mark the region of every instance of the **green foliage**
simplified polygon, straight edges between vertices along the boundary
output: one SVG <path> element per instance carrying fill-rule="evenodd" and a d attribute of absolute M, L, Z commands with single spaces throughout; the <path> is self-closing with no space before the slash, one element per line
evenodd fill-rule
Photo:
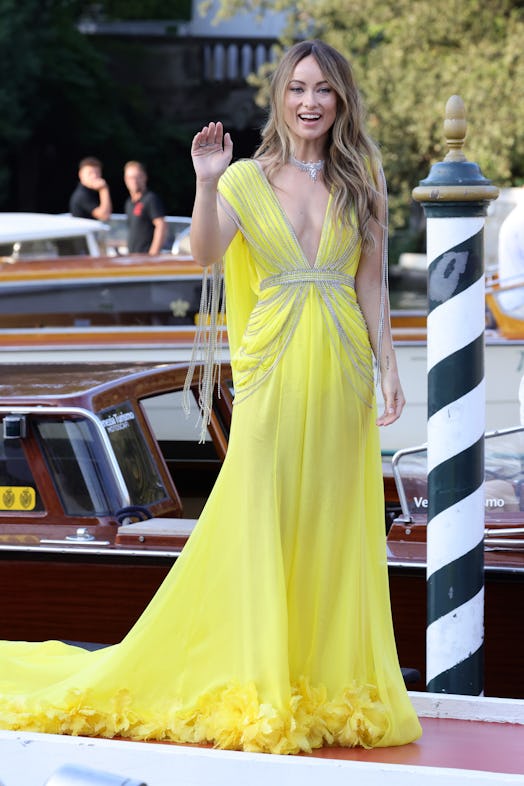
<path fill-rule="evenodd" d="M 2 21 L 0 28 L 0 67 L 3 78 L 0 84 L 0 134 L 5 143 L 17 141 L 27 136 L 26 126 L 30 119 L 29 114 L 30 99 L 35 93 L 34 84 L 38 76 L 40 64 L 38 54 L 35 49 L 35 32 L 31 24 L 31 13 L 35 8 L 29 10 L 30 2 L 21 6 L 16 0 L 0 0 L 0 14 Z"/>
<path fill-rule="evenodd" d="M 416 0 L 398 0 L 394 4 L 387 0 L 297 0 L 292 4 L 284 0 L 221 0 L 220 13 L 224 16 L 241 11 L 288 10 L 290 22 L 283 41 L 304 37 L 319 37 L 342 51 L 351 61 L 367 105 L 369 129 L 381 147 L 391 195 L 391 218 L 394 226 L 402 226 L 408 221 L 411 190 L 428 172 L 432 163 L 443 158 L 446 152 L 443 125 L 445 104 L 451 95 L 460 94 L 466 106 L 468 129 L 465 151 L 467 157 L 480 165 L 484 175 L 500 186 L 516 184 L 524 175 L 524 60 L 522 42 L 524 38 L 524 11 L 522 2 L 507 0 Z M 259 78 L 261 103 L 266 100 L 263 84 Z"/>
<path fill-rule="evenodd" d="M 96 45 L 95 39 L 78 32 L 77 19 L 93 12 L 93 4 L 80 0 L 0 0 L 0 68 L 4 78 L 0 86 L 0 137 L 3 143 L 0 153 L 0 200 L 19 209 L 66 210 L 69 194 L 76 180 L 76 164 L 80 157 L 90 154 L 103 158 L 107 177 L 119 185 L 122 181 L 122 163 L 128 158 L 153 158 L 153 151 L 163 153 L 183 146 L 176 139 L 176 130 L 161 121 L 150 119 L 140 84 L 126 90 L 113 79 L 112 52 Z M 165 13 L 187 8 L 188 2 L 121 2 L 96 3 L 99 12 L 128 8 L 134 14 L 139 7 L 152 13 L 154 5 Z M 116 209 L 121 209 L 124 194 L 116 192 Z M 165 167 L 159 164 L 160 176 L 165 178 Z M 155 128 L 154 140 L 151 131 L 152 121 Z M 149 167 L 154 177 L 154 166 Z"/>

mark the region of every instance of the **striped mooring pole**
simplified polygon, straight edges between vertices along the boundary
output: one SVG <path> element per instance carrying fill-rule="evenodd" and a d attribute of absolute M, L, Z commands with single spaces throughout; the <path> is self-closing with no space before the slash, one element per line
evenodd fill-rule
<path fill-rule="evenodd" d="M 434 692 L 479 695 L 483 692 L 484 585 L 484 446 L 485 412 L 484 347 L 485 310 L 483 247 L 483 227 L 489 201 L 498 197 L 498 189 L 484 178 L 477 164 L 468 161 L 462 151 L 466 133 L 465 109 L 461 96 L 453 96 L 447 101 L 444 130 L 449 151 L 444 160 L 432 166 L 429 176 L 413 190 L 413 198 L 422 204 L 427 218 L 428 304 L 427 336 L 428 406 L 427 637 L 427 690 Z"/>

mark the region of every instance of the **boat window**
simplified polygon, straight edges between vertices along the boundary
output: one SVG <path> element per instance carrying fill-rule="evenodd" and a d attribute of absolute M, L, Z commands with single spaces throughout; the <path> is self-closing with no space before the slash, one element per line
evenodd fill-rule
<path fill-rule="evenodd" d="M 524 429 L 518 428 L 486 434 L 485 445 L 485 477 L 486 505 L 486 520 L 498 519 L 501 513 L 517 513 L 524 510 Z"/>
<path fill-rule="evenodd" d="M 200 429 L 197 400 L 193 397 L 190 416 L 186 417 L 182 404 L 183 391 L 176 391 L 150 397 L 140 401 L 159 445 L 170 474 L 182 499 L 185 516 L 198 518 L 215 482 L 222 465 L 222 460 L 208 430 L 204 444 L 199 443 Z"/>
<path fill-rule="evenodd" d="M 110 473 L 104 451 L 94 425 L 86 419 L 81 418 L 69 420 L 54 418 L 34 419 L 35 427 L 39 442 L 51 472 L 53 480 L 65 511 L 70 515 L 80 516 L 109 515 L 119 505 L 110 480 Z"/>
<path fill-rule="evenodd" d="M 166 234 L 161 251 L 174 254 L 181 253 L 190 253 L 184 247 L 189 231 L 191 223 L 191 218 L 184 216 L 166 216 Z M 107 238 L 107 242 L 108 248 L 123 254 L 128 254 L 127 242 L 128 228 L 126 214 L 113 213 L 108 221 L 110 228 Z"/>
<path fill-rule="evenodd" d="M 0 511 L 31 511 L 38 512 L 44 510 L 43 504 L 23 449 L 22 439 L 18 438 L 0 439 Z"/>
<path fill-rule="evenodd" d="M 200 436 L 200 421 L 198 404 L 191 390 L 191 411 L 187 417 L 183 407 L 183 390 L 170 392 L 141 399 L 141 404 L 144 408 L 151 426 L 156 438 L 159 442 L 172 441 L 197 444 Z M 206 435 L 206 445 L 213 442 L 208 429 Z"/>
<path fill-rule="evenodd" d="M 9 257 L 13 257 L 17 259 L 47 259 L 50 257 L 84 255 L 89 255 L 89 250 L 87 240 L 85 236 L 75 236 L 77 237 L 52 238 L 35 240 L 19 241 L 15 243 L 4 244 L 0 244 L 0 256 Z"/>
<path fill-rule="evenodd" d="M 125 402 L 114 407 L 105 410 L 100 413 L 101 421 L 106 430 L 129 492 L 131 505 L 150 505 L 161 501 L 167 498 L 167 493 L 157 466 L 151 454 L 130 402 Z"/>

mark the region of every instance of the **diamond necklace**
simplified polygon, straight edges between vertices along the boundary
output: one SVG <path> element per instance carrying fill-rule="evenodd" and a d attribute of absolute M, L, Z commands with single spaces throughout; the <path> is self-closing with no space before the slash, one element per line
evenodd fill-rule
<path fill-rule="evenodd" d="M 308 175 L 312 181 L 316 181 L 319 173 L 323 171 L 324 165 L 324 160 L 320 160 L 316 162 L 304 162 L 295 158 L 291 155 L 289 158 L 289 163 Z"/>

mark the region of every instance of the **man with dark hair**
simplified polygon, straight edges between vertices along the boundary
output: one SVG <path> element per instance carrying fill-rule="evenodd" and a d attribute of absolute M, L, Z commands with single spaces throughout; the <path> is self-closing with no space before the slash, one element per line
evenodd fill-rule
<path fill-rule="evenodd" d="M 124 181 L 130 195 L 126 201 L 125 210 L 128 222 L 128 247 L 129 253 L 146 253 L 152 255 L 160 254 L 165 239 L 167 227 L 164 208 L 161 201 L 157 195 L 147 189 L 147 174 L 144 165 L 137 161 L 128 161 L 124 168 Z"/>
<path fill-rule="evenodd" d="M 108 220 L 112 212 L 112 205 L 109 188 L 106 181 L 102 176 L 102 163 L 96 158 L 90 156 L 80 160 L 78 174 L 79 182 L 70 199 L 70 211 L 73 216 L 84 218 L 92 218 L 104 221 Z"/>

